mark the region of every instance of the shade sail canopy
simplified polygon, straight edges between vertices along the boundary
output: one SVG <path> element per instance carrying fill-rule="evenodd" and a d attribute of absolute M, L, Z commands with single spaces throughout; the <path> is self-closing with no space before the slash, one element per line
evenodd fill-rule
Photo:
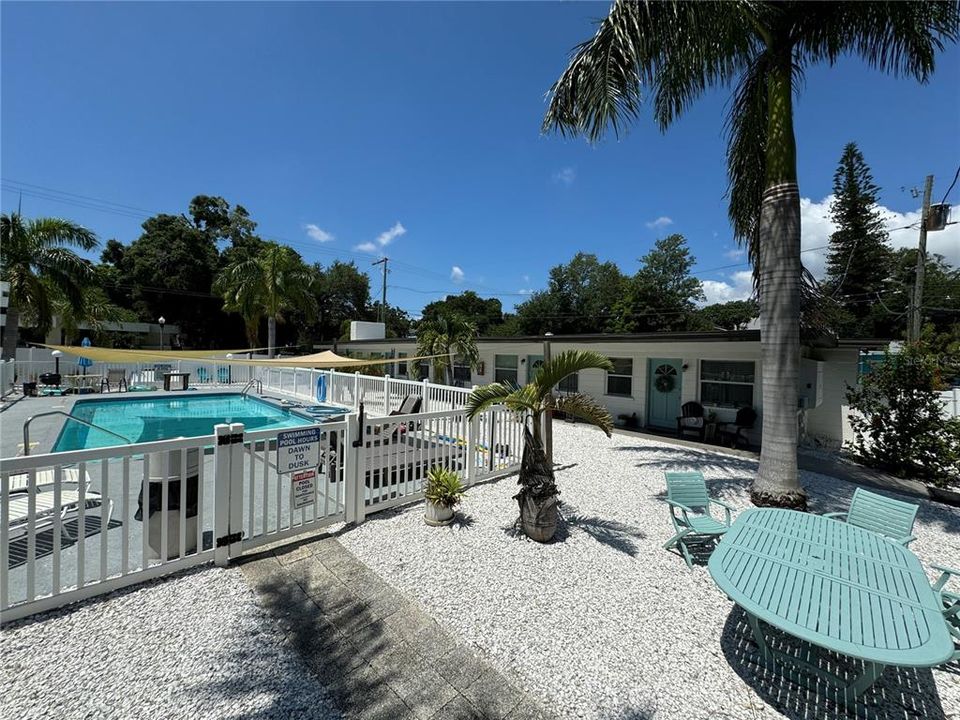
<path fill-rule="evenodd" d="M 327 369 L 346 368 L 430 359 L 441 355 L 434 355 L 411 358 L 361 359 L 341 356 L 331 351 L 326 351 L 298 356 L 267 358 L 224 357 L 225 354 L 251 352 L 243 350 L 228 351 L 222 350 L 165 351 L 157 350 L 135 350 L 92 347 L 53 345 L 43 344 L 44 347 L 78 357 L 97 362 L 112 363 L 151 362 L 174 362 L 178 360 L 209 361 L 220 364 Z"/>

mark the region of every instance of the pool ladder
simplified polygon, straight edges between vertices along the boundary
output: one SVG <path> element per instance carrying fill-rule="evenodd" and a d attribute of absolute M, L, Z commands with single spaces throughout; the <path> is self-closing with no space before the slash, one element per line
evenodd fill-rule
<path fill-rule="evenodd" d="M 25 422 L 23 428 L 23 453 L 25 456 L 30 454 L 29 431 L 30 423 L 34 420 L 41 417 L 56 415 L 62 415 L 71 420 L 92 428 L 112 435 L 122 440 L 126 444 L 132 444 L 129 439 L 113 431 L 80 418 L 73 416 L 66 412 L 61 410 L 53 410 L 34 415 L 28 418 Z"/>
<path fill-rule="evenodd" d="M 254 378 L 248 381 L 241 392 L 241 395 L 247 395 L 249 391 L 252 386 L 256 386 L 258 394 L 262 394 L 262 380 Z"/>

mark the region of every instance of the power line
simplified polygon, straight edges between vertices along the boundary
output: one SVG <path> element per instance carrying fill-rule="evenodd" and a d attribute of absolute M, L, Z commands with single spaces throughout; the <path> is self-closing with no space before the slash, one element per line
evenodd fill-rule
<path fill-rule="evenodd" d="M 957 171 L 953 180 L 944 195 L 940 203 L 942 205 L 944 203 L 960 177 L 960 166 L 958 166 Z"/>

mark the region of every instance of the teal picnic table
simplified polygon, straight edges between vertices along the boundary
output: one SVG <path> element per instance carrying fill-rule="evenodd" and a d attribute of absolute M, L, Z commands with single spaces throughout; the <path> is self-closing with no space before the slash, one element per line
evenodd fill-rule
<path fill-rule="evenodd" d="M 764 664 L 772 668 L 777 662 L 795 671 L 790 675 L 806 685 L 812 679 L 826 683 L 837 700 L 849 706 L 879 678 L 886 666 L 933 667 L 950 660 L 954 646 L 942 614 L 940 604 L 917 557 L 909 549 L 873 532 L 822 516 L 781 509 L 751 509 L 741 513 L 712 554 L 707 567 L 718 586 L 745 611 Z M 760 620 L 809 644 L 863 661 L 863 672 L 851 679 L 838 677 L 814 663 L 769 647 L 759 624 Z"/>

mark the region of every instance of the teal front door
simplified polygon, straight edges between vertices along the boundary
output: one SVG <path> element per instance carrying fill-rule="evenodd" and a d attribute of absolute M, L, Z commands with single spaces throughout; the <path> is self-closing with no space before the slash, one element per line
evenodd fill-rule
<path fill-rule="evenodd" d="M 647 425 L 662 428 L 676 428 L 677 418 L 680 414 L 682 378 L 682 361 L 678 359 L 671 359 L 651 358 L 648 363 L 647 414 Z"/>
<path fill-rule="evenodd" d="M 527 383 L 531 382 L 538 369 L 542 366 L 544 359 L 543 355 L 527 355 Z"/>

